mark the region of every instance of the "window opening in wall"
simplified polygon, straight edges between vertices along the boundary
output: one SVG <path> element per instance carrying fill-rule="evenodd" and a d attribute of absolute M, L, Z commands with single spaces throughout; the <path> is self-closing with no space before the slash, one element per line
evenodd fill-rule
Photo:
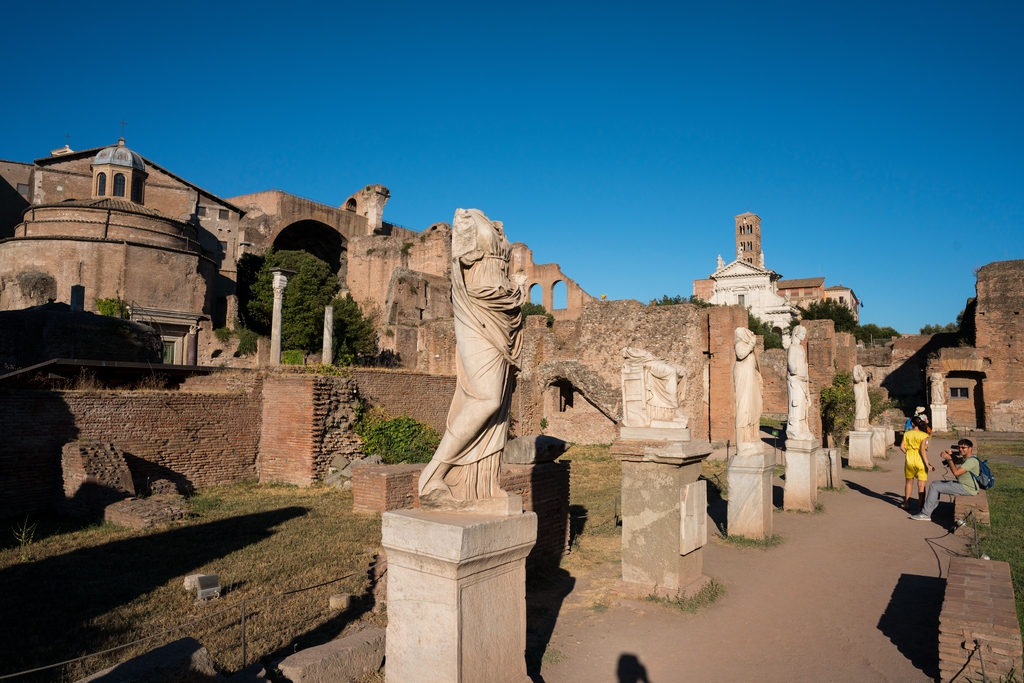
<path fill-rule="evenodd" d="M 207 208 L 204 206 L 198 206 L 196 210 L 197 216 L 203 217 L 207 216 Z"/>
<path fill-rule="evenodd" d="M 530 285 L 528 290 L 529 296 L 529 301 L 534 304 L 543 305 L 542 295 L 542 291 L 539 284 L 534 283 Z"/>
<path fill-rule="evenodd" d="M 745 306 L 745 295 L 741 294 L 739 295 L 738 296 L 738 304 L 741 306 Z"/>
<path fill-rule="evenodd" d="M 220 251 L 225 254 L 226 254 L 228 245 L 226 241 L 219 241 L 218 243 Z"/>
<path fill-rule="evenodd" d="M 229 211 L 225 209 L 220 209 L 218 213 L 218 219 L 221 220 L 227 220 L 229 217 Z"/>
<path fill-rule="evenodd" d="M 558 281 L 552 285 L 552 308 L 555 310 L 567 309 L 567 284 L 563 281 Z"/>
<path fill-rule="evenodd" d="M 101 172 L 97 177 L 97 196 L 106 196 L 106 174 Z"/>
<path fill-rule="evenodd" d="M 175 342 L 171 341 L 163 341 L 163 363 L 168 364 L 174 364 L 175 356 Z"/>
<path fill-rule="evenodd" d="M 139 177 L 133 177 L 131 197 L 131 201 L 138 203 L 142 203 L 142 179 Z"/>
<path fill-rule="evenodd" d="M 951 393 L 951 398 L 961 398 L 965 399 L 969 398 L 969 388 L 965 387 L 951 387 L 950 391 Z"/>
<path fill-rule="evenodd" d="M 118 197 L 124 197 L 126 189 L 126 179 L 124 175 L 120 173 L 114 175 L 113 190 L 113 196 Z"/>

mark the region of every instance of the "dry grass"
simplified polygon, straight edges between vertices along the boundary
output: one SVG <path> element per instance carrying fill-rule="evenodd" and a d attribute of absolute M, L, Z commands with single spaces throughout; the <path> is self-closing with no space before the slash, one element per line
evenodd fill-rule
<path fill-rule="evenodd" d="M 1024 457 L 1024 443 L 1012 442 L 1010 443 L 984 443 L 979 446 L 979 457 L 982 459 L 992 456 L 1005 456 Z"/>
<path fill-rule="evenodd" d="M 573 446 L 560 460 L 571 461 L 570 482 L 571 552 L 563 559 L 561 567 L 574 575 L 589 572 L 602 565 L 619 562 L 621 555 L 621 538 L 616 516 L 621 489 L 621 464 L 611 456 L 607 446 Z"/>
<path fill-rule="evenodd" d="M 167 527 L 139 531 L 104 525 L 82 526 L 70 519 L 42 518 L 35 539 L 26 550 L 6 528 L 0 558 L 0 617 L 7 626 L 0 675 L 92 653 L 157 633 L 249 599 L 321 583 L 355 572 L 353 577 L 312 591 L 247 605 L 247 662 L 284 656 L 298 649 L 333 639 L 368 609 L 368 598 L 357 599 L 345 614 L 330 611 L 327 597 L 340 591 L 362 596 L 367 585 L 366 570 L 380 541 L 380 517 L 353 513 L 351 493 L 328 488 L 242 484 L 208 489 L 190 500 L 193 518 Z M 21 680 L 72 681 L 180 637 L 193 636 L 208 648 L 218 668 L 229 673 L 241 668 L 239 610 L 234 609 L 204 622 L 136 646 Z M 224 594 L 220 599 L 199 605 L 181 588 L 184 576 L 194 573 L 219 573 Z M 383 617 L 367 615 L 367 620 L 378 621 Z"/>

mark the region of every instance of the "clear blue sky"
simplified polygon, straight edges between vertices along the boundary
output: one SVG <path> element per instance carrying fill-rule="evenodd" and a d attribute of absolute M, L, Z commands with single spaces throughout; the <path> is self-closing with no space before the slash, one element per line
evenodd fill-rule
<path fill-rule="evenodd" d="M 788 278 L 818 276 L 853 287 L 866 304 L 861 319 L 914 333 L 921 324 L 950 322 L 974 291 L 973 268 L 995 260 L 1024 258 L 1024 110 L 1024 5 L 1018 2 L 702 3 L 292 3 L 9 4 L 5 9 L 7 91 L 0 112 L 0 159 L 32 160 L 69 141 L 75 150 L 115 142 L 124 117 L 128 146 L 223 197 L 275 187 L 334 205 L 365 184 L 381 182 L 392 190 L 385 219 L 416 229 L 451 218 L 456 207 L 475 207 L 504 222 L 510 238 L 530 244 L 538 262 L 556 261 L 591 294 L 645 301 L 663 294 L 691 294 L 691 281 L 713 271 L 717 254 L 733 258 L 733 216 L 748 209 L 762 216 L 767 265 Z"/>

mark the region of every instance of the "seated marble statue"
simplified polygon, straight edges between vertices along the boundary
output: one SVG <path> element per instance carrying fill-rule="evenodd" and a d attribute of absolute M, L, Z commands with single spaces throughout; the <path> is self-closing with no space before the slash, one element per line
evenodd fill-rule
<path fill-rule="evenodd" d="M 623 407 L 623 425 L 630 427 L 685 428 L 688 424 L 689 417 L 683 410 L 686 389 L 685 368 L 658 357 L 645 350 L 627 346 L 622 350 L 624 361 L 622 372 Z"/>

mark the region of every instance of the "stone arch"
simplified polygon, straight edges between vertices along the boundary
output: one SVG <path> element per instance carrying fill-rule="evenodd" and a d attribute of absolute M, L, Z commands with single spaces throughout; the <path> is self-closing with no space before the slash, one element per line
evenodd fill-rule
<path fill-rule="evenodd" d="M 528 299 L 531 303 L 543 305 L 543 291 L 539 283 L 534 282 L 528 285 Z"/>
<path fill-rule="evenodd" d="M 560 311 L 568 309 L 568 287 L 566 281 L 559 279 L 553 282 L 551 286 L 551 294 L 552 310 L 558 310 Z"/>
<path fill-rule="evenodd" d="M 334 273 L 344 278 L 347 268 L 347 241 L 341 233 L 332 227 L 316 220 L 304 219 L 288 224 L 277 233 L 272 244 L 275 250 L 302 250 L 310 253 L 326 262 Z"/>
<path fill-rule="evenodd" d="M 549 377 L 544 385 L 541 398 L 542 402 L 541 414 L 546 421 L 545 433 L 567 441 L 584 444 L 608 443 L 617 437 L 618 428 L 614 419 L 594 401 L 590 399 L 583 388 L 564 375 L 576 373 L 564 372 Z"/>

